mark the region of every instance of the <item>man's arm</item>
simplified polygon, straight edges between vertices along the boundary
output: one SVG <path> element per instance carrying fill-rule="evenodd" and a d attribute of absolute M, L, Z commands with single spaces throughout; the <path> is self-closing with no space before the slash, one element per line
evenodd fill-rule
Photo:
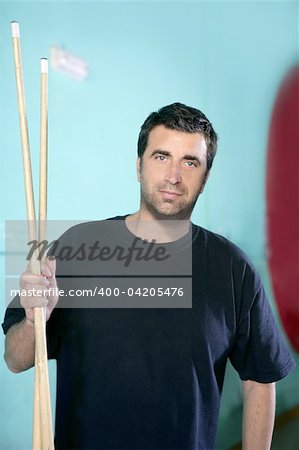
<path fill-rule="evenodd" d="M 4 358 L 9 369 L 13 372 L 17 373 L 28 369 L 34 365 L 35 347 L 35 334 L 34 323 L 29 320 L 25 317 L 22 321 L 14 325 L 8 330 L 5 341 L 5 351 Z"/>
<path fill-rule="evenodd" d="M 259 383 L 251 380 L 243 381 L 243 392 L 244 396 L 243 413 L 243 450 L 270 450 L 275 416 L 275 383 Z"/>
<path fill-rule="evenodd" d="M 52 312 L 58 301 L 57 286 L 55 275 L 56 269 L 56 261 L 52 259 L 48 258 L 47 263 L 41 266 L 42 275 L 37 275 L 28 270 L 21 275 L 20 282 L 20 290 L 26 292 L 26 296 L 22 296 L 20 299 L 21 304 L 25 311 L 25 318 L 20 322 L 11 326 L 7 333 L 5 341 L 5 351 L 4 358 L 9 369 L 16 373 L 26 370 L 34 365 L 35 351 L 35 340 L 34 307 L 44 307 L 46 312 L 46 320 L 48 320 Z M 43 295 L 32 295 L 32 292 L 41 292 Z"/>

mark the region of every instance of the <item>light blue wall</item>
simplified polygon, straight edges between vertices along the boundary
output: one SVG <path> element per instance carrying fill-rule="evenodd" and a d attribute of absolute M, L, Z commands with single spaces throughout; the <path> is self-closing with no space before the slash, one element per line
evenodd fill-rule
<path fill-rule="evenodd" d="M 180 101 L 202 109 L 213 123 L 219 135 L 219 152 L 205 193 L 195 210 L 193 220 L 232 239 L 248 253 L 260 271 L 271 299 L 271 291 L 265 263 L 265 204 L 264 200 L 265 162 L 269 121 L 276 92 L 285 73 L 298 59 L 298 4 L 294 2 L 124 2 L 0 2 L 0 78 L 1 232 L 4 219 L 25 219 L 25 208 L 14 74 L 9 21 L 18 20 L 21 26 L 24 73 L 33 165 L 35 176 L 38 168 L 39 113 L 39 58 L 48 55 L 50 45 L 57 44 L 89 61 L 90 75 L 85 82 L 79 83 L 53 71 L 49 74 L 49 219 L 96 219 L 134 211 L 138 208 L 139 190 L 135 174 L 136 141 L 140 125 L 150 112 L 165 104 Z M 0 362 L 1 415 L 0 428 L 0 449 L 22 450 L 31 446 L 32 371 L 18 375 L 10 374 Z M 225 448 L 240 438 L 240 428 L 236 424 L 240 418 L 241 392 L 237 377 L 229 371 L 225 392 L 218 447 Z M 278 412 L 283 411 L 299 402 L 293 392 L 298 392 L 298 371 L 278 385 Z M 1 315 L 5 308 L 2 294 Z M 55 367 L 51 365 L 53 384 Z M 4 293 L 2 276 L 1 287 Z"/>

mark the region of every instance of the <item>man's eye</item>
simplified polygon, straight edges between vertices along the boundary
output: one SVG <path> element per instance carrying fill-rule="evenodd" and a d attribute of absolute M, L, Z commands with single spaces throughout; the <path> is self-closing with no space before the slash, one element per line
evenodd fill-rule
<path fill-rule="evenodd" d="M 155 159 L 157 159 L 161 161 L 165 161 L 166 160 L 166 156 L 164 155 L 156 155 Z"/>
<path fill-rule="evenodd" d="M 195 162 L 191 161 L 186 161 L 186 165 L 189 167 L 196 167 L 196 166 Z"/>

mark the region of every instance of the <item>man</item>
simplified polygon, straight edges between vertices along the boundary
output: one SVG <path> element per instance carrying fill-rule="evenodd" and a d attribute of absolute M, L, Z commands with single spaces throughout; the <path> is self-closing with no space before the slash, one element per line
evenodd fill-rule
<path fill-rule="evenodd" d="M 3 327 L 7 334 L 5 356 L 8 367 L 16 373 L 34 365 L 34 319 L 32 307 L 47 306 L 48 357 L 57 359 L 57 396 L 55 442 L 56 449 L 116 449 L 189 450 L 210 449 L 214 447 L 220 400 L 226 364 L 228 357 L 243 381 L 244 397 L 243 448 L 249 450 L 265 450 L 270 448 L 275 410 L 275 382 L 287 375 L 295 364 L 279 334 L 258 275 L 244 254 L 229 241 L 190 222 L 190 217 L 198 197 L 203 191 L 210 172 L 216 151 L 217 137 L 210 122 L 199 110 L 175 102 L 151 114 L 142 125 L 138 142 L 137 174 L 141 189 L 140 209 L 136 213 L 110 221 L 84 223 L 67 231 L 60 240 L 60 247 L 66 249 L 80 245 L 80 255 L 72 264 L 72 276 L 66 281 L 69 267 L 61 252 L 55 249 L 56 260 L 50 258 L 42 270 L 43 276 L 34 275 L 28 271 L 21 276 L 21 288 L 28 291 L 34 287 L 45 288 L 45 298 L 22 296 L 21 303 L 24 309 L 8 309 Z M 124 275 L 124 249 L 128 242 L 139 240 L 139 260 L 133 271 L 137 276 L 141 261 L 141 250 L 153 245 L 157 251 L 160 242 L 169 253 L 177 256 L 174 270 L 186 253 L 192 248 L 192 307 L 149 307 L 137 307 L 59 308 L 57 294 L 46 295 L 48 287 L 56 287 L 55 271 L 57 262 L 58 284 L 69 292 L 88 283 L 94 284 L 94 277 L 105 270 L 102 257 L 95 258 L 95 250 L 103 251 L 95 242 L 109 240 L 107 230 L 102 226 L 108 223 L 117 244 L 118 260 Z M 178 280 L 184 263 L 170 282 Z M 86 259 L 85 248 L 93 249 Z M 165 273 L 166 259 L 160 273 Z M 84 265 L 78 266 L 80 257 Z"/>

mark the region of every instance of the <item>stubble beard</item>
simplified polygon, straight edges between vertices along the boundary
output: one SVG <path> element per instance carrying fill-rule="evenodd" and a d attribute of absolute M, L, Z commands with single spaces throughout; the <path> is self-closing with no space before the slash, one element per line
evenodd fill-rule
<path fill-rule="evenodd" d="M 187 201 L 186 198 L 174 200 L 159 198 L 159 187 L 155 191 L 151 192 L 148 191 L 145 186 L 141 184 L 141 209 L 145 209 L 150 212 L 152 216 L 158 219 L 166 219 L 185 220 L 190 218 L 193 209 L 195 205 L 198 198 L 200 192 L 198 192 L 194 199 L 190 202 Z M 160 189 L 165 189 L 164 185 Z M 185 190 L 183 194 L 185 194 Z"/>

